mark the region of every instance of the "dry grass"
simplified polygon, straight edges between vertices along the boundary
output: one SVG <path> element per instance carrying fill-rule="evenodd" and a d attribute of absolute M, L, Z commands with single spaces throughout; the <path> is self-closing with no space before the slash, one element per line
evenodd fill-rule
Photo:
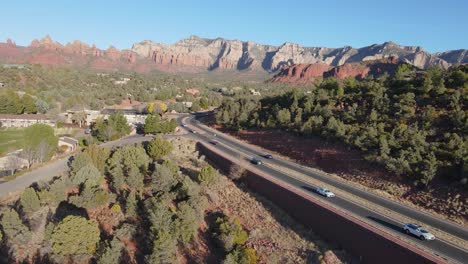
<path fill-rule="evenodd" d="M 208 211 L 221 211 L 229 216 L 238 218 L 249 233 L 249 238 L 247 245 L 257 250 L 261 263 L 341 263 L 340 259 L 347 260 L 351 257 L 341 250 L 333 250 L 333 247 L 321 240 L 310 230 L 306 229 L 269 201 L 251 192 L 245 188 L 236 185 L 230 178 L 237 179 L 241 178 L 245 172 L 245 165 L 249 163 L 240 156 L 238 158 L 241 162 L 241 166 L 232 166 L 227 176 L 221 174 L 218 180 L 209 189 L 205 189 L 210 205 Z M 174 149 L 167 158 L 173 161 L 182 168 L 198 172 L 201 167 L 207 164 L 203 156 L 199 156 L 193 140 L 182 138 L 175 138 L 171 139 Z"/>

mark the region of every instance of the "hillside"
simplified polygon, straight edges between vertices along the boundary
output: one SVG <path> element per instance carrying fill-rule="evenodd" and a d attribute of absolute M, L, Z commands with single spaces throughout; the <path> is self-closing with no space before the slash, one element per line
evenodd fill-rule
<path fill-rule="evenodd" d="M 249 41 L 229 40 L 221 38 L 209 39 L 192 36 L 169 45 L 146 40 L 135 44 L 129 49 L 119 50 L 111 46 L 107 50 L 100 49 L 93 45 L 89 45 L 78 40 L 63 45 L 47 36 L 40 40 L 33 40 L 29 46 L 18 46 L 9 38 L 6 43 L 0 43 L 0 62 L 17 64 L 21 63 L 69 66 L 102 70 L 128 70 L 142 72 L 160 71 L 176 73 L 198 73 L 218 71 L 236 71 L 262 75 L 279 71 L 282 67 L 297 64 L 311 64 L 320 63 L 335 67 L 350 63 L 362 62 L 385 59 L 391 57 L 403 62 L 408 63 L 420 68 L 427 68 L 433 66 L 439 66 L 444 69 L 456 64 L 468 63 L 468 54 L 466 50 L 456 50 L 439 53 L 431 54 L 419 47 L 411 46 L 402 46 L 392 42 L 387 42 L 360 48 L 345 47 L 339 48 L 313 47 L 306 47 L 293 43 L 285 43 L 280 46 L 264 45 Z"/>
<path fill-rule="evenodd" d="M 343 263 L 352 257 L 346 253 L 322 241 L 309 230 L 304 228 L 268 201 L 236 186 L 232 181 L 218 173 L 197 152 L 193 141 L 181 138 L 173 138 L 168 144 L 164 156 L 151 151 L 152 140 L 145 149 L 140 145 L 130 145 L 110 150 L 93 145 L 76 155 L 67 174 L 47 182 L 39 183 L 17 194 L 1 198 L 0 239 L 2 243 L 0 263 L 225 263 L 266 263 L 292 261 L 296 263 Z"/>

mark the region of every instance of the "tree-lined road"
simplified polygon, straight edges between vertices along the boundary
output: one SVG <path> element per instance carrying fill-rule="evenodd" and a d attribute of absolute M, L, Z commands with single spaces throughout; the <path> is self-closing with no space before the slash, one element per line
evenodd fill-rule
<path fill-rule="evenodd" d="M 392 211 L 416 220 L 417 222 L 426 224 L 437 228 L 447 233 L 460 238 L 466 241 L 468 240 L 468 230 L 461 226 L 420 211 L 416 209 L 387 199 L 345 183 L 328 176 L 324 173 L 318 172 L 289 161 L 275 158 L 276 159 L 263 159 L 264 164 L 256 168 L 288 184 L 302 189 L 311 191 L 316 187 L 292 177 L 269 166 L 271 164 L 293 170 L 318 180 L 331 187 L 340 189 Z M 434 241 L 421 241 L 417 238 L 405 235 L 402 231 L 403 223 L 372 210 L 364 206 L 339 197 L 327 199 L 318 196 L 314 193 L 309 193 L 316 198 L 324 200 L 334 205 L 359 217 L 376 223 L 378 227 L 391 233 L 397 236 L 405 236 L 405 239 L 411 239 L 416 244 L 424 247 L 434 253 L 455 262 L 464 263 L 468 260 L 468 251 L 460 246 L 439 238 Z M 265 153 L 260 151 L 255 147 L 239 141 L 212 129 L 195 120 L 203 116 L 195 115 L 183 118 L 179 118 L 179 122 L 185 122 L 190 126 L 186 129 L 193 129 L 202 133 L 191 134 L 198 140 L 205 142 L 209 142 L 215 140 L 219 142 L 215 147 L 225 153 L 234 157 L 238 157 L 241 153 L 244 157 L 253 158 L 261 158 Z"/>
<path fill-rule="evenodd" d="M 26 188 L 30 186 L 35 182 L 46 181 L 51 179 L 56 176 L 60 175 L 68 170 L 68 163 L 70 159 L 73 155 L 67 156 L 43 165 L 43 166 L 26 173 L 10 181 L 0 184 L 0 196 L 6 195 L 11 192 L 15 192 Z M 106 147 L 110 147 L 119 146 L 136 143 L 147 141 L 151 140 L 152 136 L 133 135 L 123 138 L 119 140 L 108 142 L 101 144 L 101 146 Z"/>

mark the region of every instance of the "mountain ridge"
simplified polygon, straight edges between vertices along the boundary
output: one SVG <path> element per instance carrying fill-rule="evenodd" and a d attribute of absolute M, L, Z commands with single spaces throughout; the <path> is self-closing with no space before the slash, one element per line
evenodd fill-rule
<path fill-rule="evenodd" d="M 41 40 L 34 39 L 29 46 L 17 46 L 10 38 L 4 43 L 0 43 L 0 61 L 10 63 L 33 63 L 49 65 L 67 65 L 87 67 L 100 70 L 128 69 L 143 72 L 158 70 L 170 72 L 206 72 L 218 70 L 255 71 L 271 73 L 277 73 L 284 67 L 299 64 L 313 64 L 320 63 L 335 67 L 350 63 L 361 62 L 394 58 L 402 62 L 408 63 L 423 69 L 433 66 L 439 66 L 445 69 L 452 65 L 468 63 L 468 51 L 464 49 L 446 51 L 431 54 L 419 46 L 402 46 L 390 41 L 359 48 L 348 46 L 338 48 L 316 47 L 305 47 L 296 43 L 286 42 L 279 46 L 259 44 L 251 41 L 229 40 L 222 38 L 211 39 L 198 37 L 194 35 L 171 44 L 158 43 L 148 40 L 134 43 L 131 48 L 120 50 L 111 46 L 107 49 L 101 49 L 78 40 L 64 44 L 55 41 L 48 35 Z"/>

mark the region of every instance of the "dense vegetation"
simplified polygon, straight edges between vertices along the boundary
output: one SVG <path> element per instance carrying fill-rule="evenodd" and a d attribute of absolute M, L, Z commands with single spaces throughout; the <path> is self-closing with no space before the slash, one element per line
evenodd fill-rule
<path fill-rule="evenodd" d="M 113 140 L 115 140 L 127 135 L 131 132 L 131 128 L 127 121 L 126 117 L 120 112 L 116 112 L 109 115 L 108 119 L 99 118 L 92 126 L 92 133 L 98 140 L 103 142 Z"/>
<path fill-rule="evenodd" d="M 221 95 L 203 82 L 185 79 L 181 77 L 164 74 L 145 74 L 114 72 L 110 73 L 103 73 L 65 68 L 49 67 L 38 65 L 28 65 L 23 68 L 0 67 L 0 81 L 6 85 L 0 89 L 0 113 L 16 114 L 27 113 L 58 113 L 75 107 L 80 108 L 85 107 L 95 110 L 99 110 L 106 106 L 120 104 L 123 99 L 129 98 L 143 102 L 150 102 L 156 100 L 169 101 L 165 107 L 167 111 L 187 112 L 188 108 L 181 102 L 194 102 L 194 108 L 204 109 L 208 106 L 215 106 L 220 104 L 222 99 Z M 190 88 L 200 89 L 200 96 L 195 97 L 184 91 Z M 115 83 L 123 78 L 131 79 L 124 84 Z M 19 96 L 16 92 L 21 92 Z"/>
<path fill-rule="evenodd" d="M 201 159 L 191 157 L 196 167 L 200 169 L 187 174 L 181 170 L 174 160 L 166 157 L 173 149 L 172 143 L 157 136 L 146 148 L 141 145 L 129 145 L 111 150 L 92 145 L 76 155 L 70 165 L 69 175 L 56 178 L 49 182 L 38 184 L 25 190 L 21 195 L 19 200 L 2 209 L 0 223 L 2 239 L 1 262 L 42 263 L 175 263 L 180 248 L 188 246 L 197 238 L 201 222 L 204 221 L 207 204 L 206 191 L 217 180 L 218 172 Z M 214 232 L 213 237 L 224 250 L 225 263 L 256 263 L 256 251 L 245 246 L 248 235 L 238 221 L 224 217 L 212 222 Z"/>
<path fill-rule="evenodd" d="M 217 113 L 217 122 L 231 129 L 254 128 L 280 128 L 306 136 L 311 135 L 318 135 L 330 140 L 341 141 L 361 151 L 367 159 L 382 165 L 390 171 L 408 177 L 417 184 L 427 185 L 437 175 L 467 184 L 468 171 L 468 67 L 462 66 L 456 67 L 444 72 L 438 68 L 430 69 L 423 73 L 405 65 L 401 65 L 393 78 L 386 75 L 376 78 L 367 78 L 363 80 L 348 79 L 341 81 L 330 78 L 322 81 L 311 87 L 289 91 L 280 95 L 266 97 L 260 100 L 243 98 L 225 100 Z"/>

